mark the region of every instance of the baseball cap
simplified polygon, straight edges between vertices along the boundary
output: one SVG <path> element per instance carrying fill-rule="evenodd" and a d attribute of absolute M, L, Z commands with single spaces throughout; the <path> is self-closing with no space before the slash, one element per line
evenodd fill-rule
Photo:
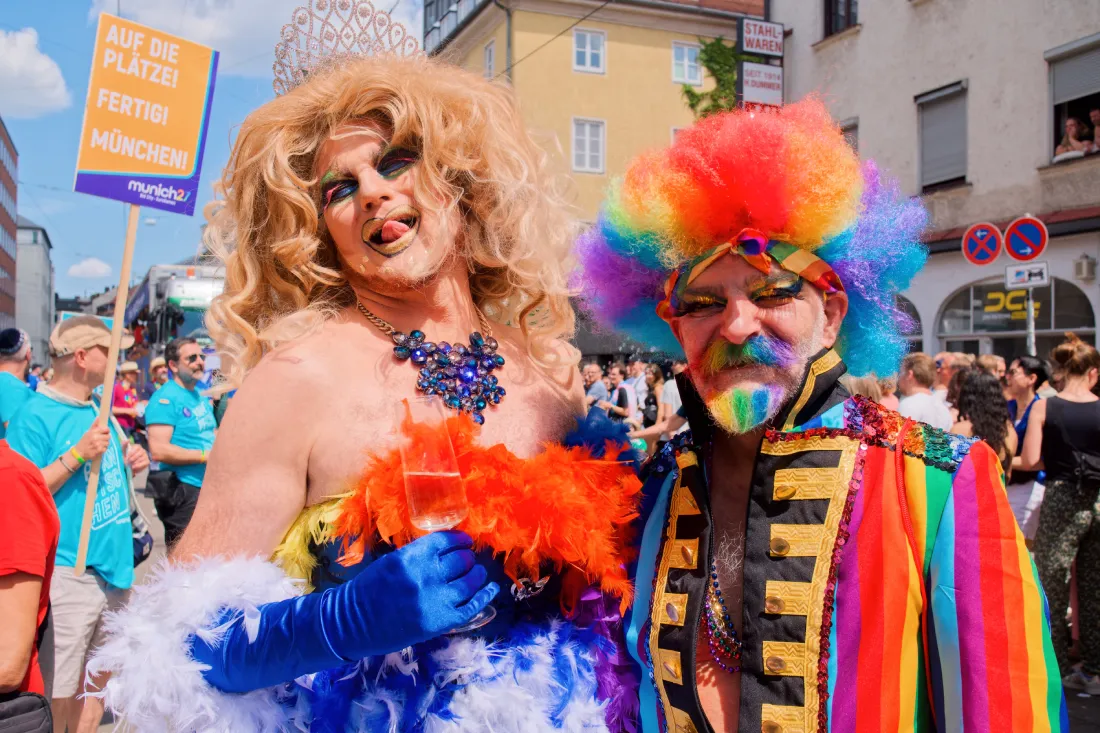
<path fill-rule="evenodd" d="M 119 373 L 136 372 L 140 371 L 139 367 L 137 363 L 133 361 L 126 361 L 121 364 L 119 369 Z"/>
<path fill-rule="evenodd" d="M 166 367 L 166 360 L 162 357 L 157 357 L 151 360 L 149 368 L 151 371 L 159 367 Z"/>
<path fill-rule="evenodd" d="M 69 355 L 80 349 L 86 350 L 99 346 L 110 349 L 111 331 L 103 320 L 93 315 L 83 315 L 70 318 L 60 322 L 50 334 L 49 347 L 52 356 L 60 357 Z M 127 349 L 133 346 L 134 338 L 124 329 L 120 348 Z"/>
<path fill-rule="evenodd" d="M 27 333 L 21 329 L 15 328 L 8 328 L 0 331 L 0 355 L 5 356 L 12 356 L 16 354 L 23 348 L 27 341 L 28 337 Z"/>

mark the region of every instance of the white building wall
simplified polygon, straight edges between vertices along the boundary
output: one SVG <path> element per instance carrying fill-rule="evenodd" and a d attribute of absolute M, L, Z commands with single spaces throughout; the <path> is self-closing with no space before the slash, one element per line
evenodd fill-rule
<path fill-rule="evenodd" d="M 824 39 L 824 2 L 820 0 L 772 0 L 773 19 L 791 31 L 785 43 L 785 98 L 791 102 L 812 93 L 819 94 L 837 121 L 857 119 L 860 156 L 875 159 L 912 196 L 920 193 L 917 95 L 963 80 L 967 82 L 967 185 L 926 195 L 924 199 L 931 216 L 931 231 L 948 230 L 982 221 L 1002 222 L 1027 213 L 1037 214 L 1100 205 L 1100 156 L 1051 167 L 1054 134 L 1047 50 L 1100 33 L 1100 2 L 1090 0 L 859 0 L 859 26 Z M 982 268 L 970 265 L 959 252 L 934 254 L 907 294 L 921 314 L 926 352 L 942 348 L 934 332 L 943 301 L 967 283 L 1002 274 L 1011 261 L 1003 253 L 994 265 Z M 1100 286 L 1073 278 L 1073 260 L 1084 253 L 1100 259 L 1100 233 L 1055 237 L 1043 258 L 1050 263 L 1052 275 L 1073 282 L 1087 293 L 1095 313 L 1100 313 Z"/>
<path fill-rule="evenodd" d="M 993 279 L 1003 283 L 1005 268 L 1015 262 L 1002 254 L 993 264 L 979 267 L 971 264 L 963 258 L 961 252 L 950 252 L 931 256 L 927 265 L 917 276 L 905 296 L 911 300 L 917 308 L 921 321 L 924 350 L 933 353 L 943 348 L 936 332 L 943 304 L 962 287 L 987 279 Z M 1069 281 L 1084 291 L 1092 306 L 1094 314 L 1100 313 L 1100 291 L 1095 280 L 1087 283 L 1074 278 L 1074 261 L 1084 253 L 1100 261 L 1100 231 L 1056 238 L 1041 260 L 1048 263 L 1051 277 Z"/>
<path fill-rule="evenodd" d="M 860 27 L 823 39 L 823 2 L 819 0 L 773 0 L 774 18 L 794 31 L 786 43 L 785 75 L 786 98 L 793 101 L 815 92 L 821 95 L 837 121 L 858 117 L 860 155 L 872 158 L 900 180 L 904 192 L 919 194 L 917 95 L 965 79 L 968 84 L 968 182 L 972 185 L 963 204 L 953 212 L 937 212 L 936 229 L 972 223 L 974 214 L 989 218 L 1009 218 L 1027 210 L 1038 211 L 1042 202 L 1038 169 L 1050 163 L 1053 117 L 1049 96 L 1049 66 L 1042 55 L 1050 49 L 1100 32 L 1100 2 L 1073 0 L 862 0 L 859 4 Z"/>

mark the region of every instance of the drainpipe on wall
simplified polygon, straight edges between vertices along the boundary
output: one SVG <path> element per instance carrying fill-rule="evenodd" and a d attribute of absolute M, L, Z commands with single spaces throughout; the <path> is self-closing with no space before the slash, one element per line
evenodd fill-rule
<path fill-rule="evenodd" d="M 508 6 L 503 5 L 499 0 L 493 0 L 493 3 L 505 13 L 506 19 L 506 72 L 510 85 L 513 81 L 512 68 L 513 58 L 512 25 L 512 9 Z"/>

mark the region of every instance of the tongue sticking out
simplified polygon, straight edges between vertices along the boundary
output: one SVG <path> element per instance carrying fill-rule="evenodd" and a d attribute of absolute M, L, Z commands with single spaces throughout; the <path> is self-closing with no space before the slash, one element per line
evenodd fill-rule
<path fill-rule="evenodd" d="M 410 227 L 406 224 L 400 221 L 395 220 L 391 220 L 384 223 L 381 230 L 381 238 L 383 243 L 388 244 L 393 242 L 399 239 L 409 231 Z"/>

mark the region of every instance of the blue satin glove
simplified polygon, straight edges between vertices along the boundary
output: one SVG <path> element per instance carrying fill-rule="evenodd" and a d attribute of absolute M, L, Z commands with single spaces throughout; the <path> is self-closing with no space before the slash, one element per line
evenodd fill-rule
<path fill-rule="evenodd" d="M 209 684 L 225 692 L 245 692 L 282 683 L 368 657 L 394 652 L 434 638 L 469 621 L 495 598 L 500 586 L 488 580 L 487 569 L 476 562 L 470 536 L 459 531 L 434 532 L 378 559 L 345 584 L 316 593 L 261 606 L 257 635 L 251 642 L 241 618 L 236 619 L 220 642 L 213 646 L 194 635 L 191 640 L 192 658 L 211 667 L 202 673 Z"/>

